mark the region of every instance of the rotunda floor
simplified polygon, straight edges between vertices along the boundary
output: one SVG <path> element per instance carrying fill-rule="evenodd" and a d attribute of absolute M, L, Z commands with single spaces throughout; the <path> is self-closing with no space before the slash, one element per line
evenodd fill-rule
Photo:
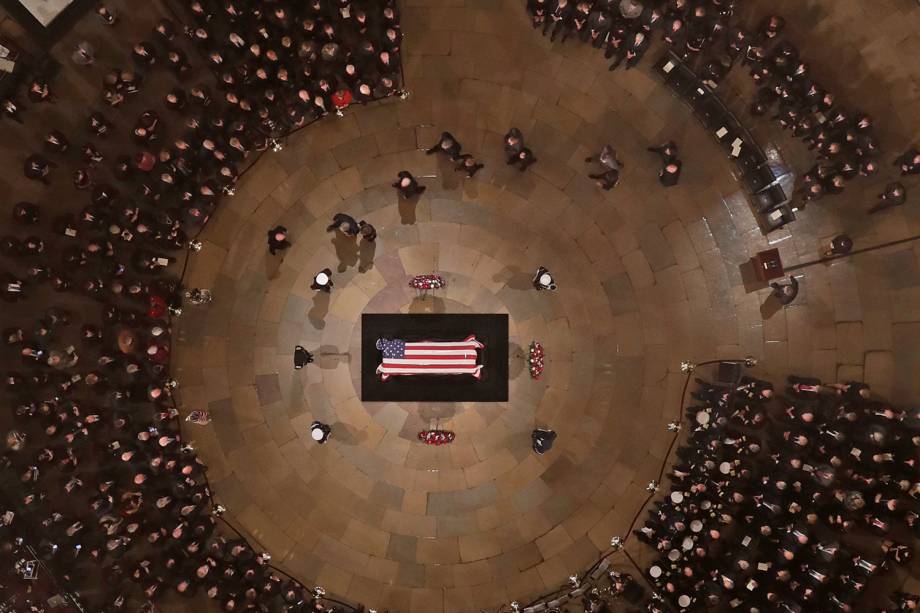
<path fill-rule="evenodd" d="M 521 0 L 406 2 L 403 19 L 408 100 L 387 100 L 311 126 L 288 139 L 282 152 L 268 153 L 249 171 L 203 233 L 204 249 L 190 257 L 186 286 L 212 288 L 214 304 L 187 308 L 179 320 L 173 365 L 184 407 L 211 410 L 214 422 L 185 430 L 210 468 L 209 480 L 230 521 L 271 553 L 275 564 L 300 579 L 381 610 L 422 612 L 475 611 L 551 591 L 605 552 L 612 536 L 625 533 L 663 459 L 683 380 L 679 361 L 755 356 L 765 377 L 801 372 L 829 379 L 858 377 L 892 400 L 917 398 L 917 355 L 909 355 L 920 339 L 920 259 L 910 244 L 803 271 L 802 293 L 786 310 L 769 306 L 769 289 L 746 289 L 739 266 L 758 250 L 777 246 L 787 265 L 815 260 L 823 240 L 844 229 L 865 245 L 916 234 L 919 213 L 904 208 L 874 217 L 820 202 L 784 230 L 763 237 L 724 154 L 686 108 L 650 73 L 654 49 L 638 69 L 609 73 L 601 53 L 576 41 L 552 44 L 531 29 Z M 507 403 L 361 403 L 360 399 L 360 314 L 365 313 L 474 313 L 509 313 L 511 338 L 510 399 Z M 486 165 L 473 179 L 463 180 L 444 159 L 422 153 L 446 129 Z M 613 143 L 626 165 L 618 188 L 603 193 L 588 177 L 584 158 Z M 373 223 L 380 235 L 372 252 L 324 231 L 336 211 Z M 644 149 L 669 139 L 679 142 L 684 164 L 681 185 L 665 190 L 657 182 L 658 160 Z M 501 135 L 517 125 L 540 161 L 523 174 L 505 164 Z M 400 202 L 390 183 L 406 168 L 429 188 L 416 204 Z M 448 288 L 421 299 L 407 285 L 408 276 L 432 272 L 443 274 Z M 522 356 L 535 338 L 548 352 L 545 377 L 531 381 Z M 281 258 L 267 253 L 265 232 L 276 223 L 288 227 L 294 244 Z M 559 436 L 551 453 L 539 458 L 530 451 L 530 430 L 550 426 Z M 458 434 L 455 442 L 439 448 L 420 445 L 415 434 L 435 424 Z M 555 293 L 533 291 L 529 279 L 538 265 L 550 267 L 560 287 Z M 307 427 L 315 418 L 332 425 L 335 434 L 327 446 L 312 443 Z M 333 268 L 335 288 L 329 296 L 309 289 L 314 273 Z M 291 353 L 298 343 L 317 353 L 316 363 L 294 372 Z"/>

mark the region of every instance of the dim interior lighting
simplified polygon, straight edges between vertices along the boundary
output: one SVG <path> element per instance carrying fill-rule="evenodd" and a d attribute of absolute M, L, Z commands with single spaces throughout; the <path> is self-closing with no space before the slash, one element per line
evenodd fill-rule
<path fill-rule="evenodd" d="M 653 493 L 658 491 L 659 485 L 657 481 L 653 480 L 648 483 L 646 487 L 646 491 Z"/>
<path fill-rule="evenodd" d="M 684 360 L 680 364 L 681 372 L 686 373 L 692 373 L 695 369 L 696 365 L 693 362 Z"/>

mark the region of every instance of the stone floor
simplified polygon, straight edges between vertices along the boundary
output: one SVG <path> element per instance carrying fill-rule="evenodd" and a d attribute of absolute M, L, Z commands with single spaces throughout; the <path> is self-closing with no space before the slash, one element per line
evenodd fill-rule
<path fill-rule="evenodd" d="M 692 116 L 650 73 L 650 60 L 634 71 L 609 73 L 599 53 L 574 42 L 551 44 L 530 28 L 520 0 L 414 0 L 403 3 L 408 98 L 362 108 L 303 130 L 252 168 L 204 232 L 204 249 L 191 258 L 186 285 L 213 289 L 215 304 L 184 309 L 173 361 L 184 407 L 212 410 L 213 424 L 188 431 L 210 468 L 209 479 L 230 520 L 270 552 L 276 565 L 305 581 L 381 610 L 421 612 L 476 611 L 547 592 L 596 560 L 613 535 L 624 534 L 667 450 L 668 433 L 683 383 L 679 361 L 756 356 L 760 376 L 773 377 L 793 371 L 829 379 L 864 378 L 882 395 L 903 403 L 920 397 L 920 256 L 914 242 L 800 270 L 802 291 L 795 304 L 782 310 L 768 298 L 769 289 L 746 286 L 741 267 L 755 251 L 777 246 L 787 266 L 815 260 L 825 239 L 844 229 L 863 247 L 920 233 L 920 208 L 908 206 L 870 217 L 863 214 L 884 176 L 847 191 L 853 206 L 829 199 L 803 212 L 795 223 L 766 237 L 760 232 L 728 160 Z M 359 399 L 360 315 L 364 312 L 508 312 L 511 322 L 511 401 L 497 404 L 362 403 Z M 447 129 L 487 165 L 474 179 L 464 181 L 439 159 L 420 152 Z M 619 187 L 603 193 L 587 177 L 584 159 L 610 141 L 627 164 Z M 325 233 L 330 217 L 339 210 L 375 224 L 380 235 L 371 251 Z M 669 138 L 679 142 L 685 168 L 680 186 L 665 190 L 656 183 L 658 161 L 644 148 Z M 540 161 L 524 174 L 504 165 L 501 137 L 510 126 L 519 126 Z M 400 202 L 390 184 L 402 168 L 422 178 L 429 189 L 417 203 Z M 531 339 L 543 341 L 548 356 L 545 378 L 532 382 L 524 368 L 523 353 Z M 434 271 L 446 276 L 447 288 L 423 300 L 407 287 L 408 276 Z M 264 232 L 278 222 L 291 229 L 294 245 L 282 258 L 267 255 Z M 540 458 L 529 451 L 529 432 L 536 425 L 554 428 L 560 435 L 552 452 Z M 414 435 L 433 423 L 458 433 L 454 444 L 438 448 L 419 445 Z M 528 279 L 538 264 L 550 267 L 561 289 L 553 294 L 531 290 Z M 325 447 L 311 443 L 307 429 L 313 418 L 332 424 L 335 435 Z M 335 270 L 331 297 L 308 289 L 313 275 L 325 266 Z M 291 366 L 295 343 L 319 353 L 317 363 L 296 373 Z"/>

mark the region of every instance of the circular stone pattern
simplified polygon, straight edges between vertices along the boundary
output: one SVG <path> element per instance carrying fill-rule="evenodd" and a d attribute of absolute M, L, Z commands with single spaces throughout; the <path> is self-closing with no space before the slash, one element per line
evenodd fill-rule
<path fill-rule="evenodd" d="M 466 2 L 482 8 L 406 7 L 406 69 L 411 98 L 358 108 L 305 129 L 254 165 L 205 230 L 203 251 L 192 255 L 186 284 L 213 290 L 212 305 L 184 308 L 173 352 L 184 407 L 211 410 L 213 423 L 185 431 L 210 467 L 209 480 L 230 521 L 272 554 L 273 563 L 302 580 L 380 610 L 423 612 L 476 611 L 553 590 L 596 560 L 614 535 L 624 535 L 664 457 L 683 381 L 679 361 L 754 355 L 780 374 L 799 367 L 833 379 L 841 363 L 862 369 L 866 346 L 829 299 L 834 275 L 856 275 L 848 265 L 811 274 L 799 303 L 765 322 L 759 307 L 770 291 L 745 292 L 737 265 L 767 246 L 716 142 L 644 67 L 611 75 L 597 50 L 579 44 L 551 45 L 530 28 L 521 2 Z M 360 317 L 362 313 L 508 313 L 510 321 L 510 401 L 506 403 L 361 403 L 360 398 Z M 812 259 L 822 237 L 837 229 L 832 219 L 813 223 L 806 214 L 798 223 L 805 232 L 778 244 L 787 265 Z M 463 179 L 446 160 L 422 152 L 446 129 L 486 166 L 472 179 Z M 612 142 L 626 164 L 619 187 L 604 193 L 588 178 L 585 158 Z M 665 190 L 657 182 L 658 161 L 645 147 L 672 138 L 686 152 L 681 185 Z M 324 230 L 336 211 L 369 221 L 380 232 L 376 243 L 360 245 Z M 520 127 L 539 161 L 524 173 L 505 164 L 501 137 L 510 126 Z M 390 183 L 405 168 L 429 187 L 417 202 L 400 201 Z M 288 227 L 294 245 L 281 257 L 267 254 L 264 233 L 276 223 Z M 421 299 L 407 284 L 410 276 L 435 272 L 445 277 L 447 287 Z M 526 347 L 536 338 L 546 349 L 546 372 L 535 382 L 526 373 Z M 559 435 L 551 453 L 537 457 L 529 448 L 534 426 L 553 428 Z M 538 265 L 548 266 L 560 287 L 558 292 L 535 292 L 529 280 Z M 435 426 L 457 433 L 450 446 L 425 446 L 416 433 Z M 333 426 L 333 438 L 322 447 L 311 440 L 308 426 L 315 418 Z M 329 294 L 309 290 L 314 273 L 331 268 L 336 288 Z M 295 372 L 291 354 L 298 343 L 316 354 L 316 362 Z"/>

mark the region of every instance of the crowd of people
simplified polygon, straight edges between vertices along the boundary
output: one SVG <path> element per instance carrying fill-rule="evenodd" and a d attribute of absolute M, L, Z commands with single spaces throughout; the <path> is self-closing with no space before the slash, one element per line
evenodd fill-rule
<path fill-rule="evenodd" d="M 625 62 L 627 69 L 636 66 L 650 46 L 655 32 L 659 30 L 666 47 L 690 64 L 698 64 L 703 79 L 716 86 L 738 59 L 748 67 L 757 91 L 748 111 L 755 116 L 771 115 L 779 125 L 816 152 L 817 161 L 804 175 L 794 195 L 796 209 L 827 195 L 840 194 L 851 179 L 860 176 L 872 176 L 880 171 L 880 147 L 874 132 L 873 119 L 867 113 L 845 107 L 835 94 L 820 84 L 795 45 L 781 36 L 786 24 L 782 16 L 768 15 L 754 28 L 745 28 L 734 19 L 737 0 L 527 0 L 533 26 L 554 40 L 560 36 L 563 43 L 570 35 L 603 50 L 606 58 L 613 58 L 612 71 Z M 878 202 L 867 212 L 874 213 L 906 202 L 906 188 L 899 181 L 891 181 L 879 197 Z M 912 146 L 894 161 L 904 175 L 920 174 L 920 152 Z M 663 184 L 680 171 L 677 163 L 660 175 Z"/>
<path fill-rule="evenodd" d="M 860 599 L 870 580 L 890 566 L 907 564 L 913 554 L 912 544 L 920 532 L 920 485 L 916 463 L 920 446 L 920 410 L 900 410 L 873 398 L 866 383 L 823 384 L 819 379 L 791 377 L 785 393 L 778 393 L 769 382 L 743 377 L 737 386 L 714 384 L 698 379 L 694 405 L 686 410 L 691 431 L 670 472 L 671 490 L 652 510 L 636 536 L 659 552 L 660 558 L 645 571 L 666 603 L 652 600 L 649 611 L 696 610 L 727 605 L 734 611 L 845 611 L 870 610 Z M 908 611 L 901 603 L 917 596 L 903 595 L 891 611 Z"/>
<path fill-rule="evenodd" d="M 4 394 L 11 401 L 13 426 L 6 434 L 0 477 L 20 498 L 3 502 L 0 542 L 15 543 L 14 535 L 27 535 L 41 559 L 88 610 L 104 612 L 135 610 L 138 602 L 158 600 L 167 590 L 187 597 L 202 591 L 227 611 L 337 611 L 317 594 L 270 568 L 269 557 L 238 538 L 228 540 L 218 532 L 205 467 L 182 435 L 169 371 L 171 311 L 180 307 L 183 291 L 170 266 L 232 189 L 247 159 L 290 131 L 344 107 L 395 94 L 399 80 L 401 31 L 395 1 L 326 0 L 261 2 L 188 0 L 185 24 L 166 19 L 151 25 L 151 38 L 128 48 L 133 66 L 110 71 L 104 78 L 99 101 L 115 110 L 133 98 L 161 99 L 167 113 L 150 108 L 141 112 L 129 134 L 118 134 L 111 113 L 91 112 L 83 139 L 53 129 L 38 137 L 44 150 L 27 156 L 23 168 L 26 177 L 52 186 L 57 172 L 72 171 L 73 183 L 85 205 L 75 214 L 30 202 L 15 204 L 12 219 L 23 231 L 0 239 L 3 261 L 2 296 L 11 303 L 28 301 L 31 320 L 6 318 L 3 332 Z M 28 87 L 29 107 L 9 98 L 3 105 L 4 115 L 27 125 L 40 125 L 41 104 L 67 103 L 53 91 L 54 83 L 37 77 Z M 168 91 L 152 91 L 151 78 L 161 67 L 172 74 Z M 289 246 L 286 229 L 279 226 L 268 234 L 273 251 Z M 118 28 L 117 13 L 104 7 L 97 13 L 105 24 Z M 355 224 L 365 240 L 373 240 L 373 227 Z M 21 549 L 9 547 L 0 554 L 12 556 Z M 84 45 L 83 66 L 93 47 Z"/>
<path fill-rule="evenodd" d="M 773 16 L 763 20 L 756 35 L 751 36 L 738 29 L 731 42 L 734 53 L 743 57 L 742 63 L 750 67 L 750 74 L 758 89 L 750 108 L 751 115 L 762 116 L 774 111 L 773 119 L 793 136 L 800 139 L 816 154 L 818 161 L 805 175 L 795 194 L 799 208 L 812 201 L 843 192 L 848 181 L 859 176 L 873 176 L 881 170 L 878 160 L 880 152 L 872 117 L 861 111 L 849 109 L 840 102 L 835 94 L 820 84 L 812 73 L 810 67 L 794 44 L 780 37 L 786 23 L 781 17 Z"/>
<path fill-rule="evenodd" d="M 613 59 L 610 70 L 615 70 L 625 62 L 626 70 L 635 67 L 649 49 L 656 32 L 660 32 L 662 39 L 672 51 L 683 57 L 700 57 L 704 51 L 726 40 L 736 0 L 705 0 L 694 2 L 683 0 L 527 0 L 527 6 L 534 28 L 539 28 L 553 40 L 560 36 L 563 43 L 570 35 L 603 50 L 606 59 Z"/>

